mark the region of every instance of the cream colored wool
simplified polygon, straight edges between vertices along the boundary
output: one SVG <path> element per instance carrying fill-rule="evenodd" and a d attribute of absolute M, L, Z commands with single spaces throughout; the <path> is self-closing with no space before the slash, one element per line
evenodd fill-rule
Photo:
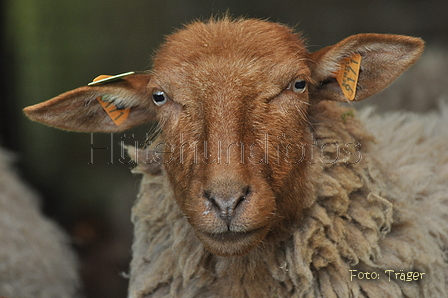
<path fill-rule="evenodd" d="M 59 227 L 43 216 L 39 209 L 37 195 L 21 182 L 10 166 L 11 155 L 0 149 L 0 296 L 15 298 L 62 298 L 77 297 L 79 288 L 79 281 L 75 256 L 68 243 L 68 238 Z"/>
<path fill-rule="evenodd" d="M 247 255 L 240 257 L 217 257 L 205 250 L 176 203 L 163 168 L 160 164 L 141 164 L 133 171 L 143 175 L 139 197 L 132 211 L 132 219 L 135 225 L 135 236 L 130 274 L 129 298 L 158 297 L 402 297 L 447 297 L 448 201 L 448 105 L 441 106 L 440 114 L 419 115 L 407 113 L 390 113 L 386 115 L 376 115 L 370 110 L 362 111 L 359 116 L 365 124 L 365 128 L 350 109 L 340 108 L 335 103 L 323 102 L 318 105 L 313 119 L 318 121 L 308 128 L 318 144 L 338 144 L 351 159 L 336 158 L 339 154 L 335 146 L 324 146 L 323 158 L 318 156 L 310 167 L 309 174 L 314 184 L 314 203 L 286 240 L 273 246 L 263 243 Z M 400 281 L 395 278 L 395 273 L 408 272 L 424 273 L 420 281 Z M 371 280 L 352 278 L 350 270 L 378 273 L 379 279 Z M 141 162 L 147 152 L 139 151 L 138 156 Z M 386 270 L 394 270 L 389 281 Z M 129 150 L 132 157 L 136 158 L 134 150 Z M 356 163 L 360 151 L 363 157 Z"/>

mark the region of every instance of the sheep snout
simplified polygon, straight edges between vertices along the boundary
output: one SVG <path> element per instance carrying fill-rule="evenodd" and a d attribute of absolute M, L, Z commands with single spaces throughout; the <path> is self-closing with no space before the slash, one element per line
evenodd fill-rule
<path fill-rule="evenodd" d="M 194 228 L 198 237 L 202 242 L 207 250 L 216 255 L 226 256 L 247 254 L 261 243 L 266 237 L 273 224 L 277 211 L 274 194 L 262 183 L 244 179 L 241 172 L 239 177 L 222 174 L 218 177 L 212 175 L 201 183 L 192 183 L 198 186 L 195 198 L 187 200 L 183 205 L 189 222 Z"/>
<path fill-rule="evenodd" d="M 250 192 L 250 186 L 245 186 L 245 187 L 238 189 L 236 193 L 230 194 L 230 195 L 224 192 L 209 190 L 204 191 L 204 199 L 208 200 L 216 213 L 222 220 L 224 220 L 229 228 L 230 230 L 230 224 L 233 218 L 243 208 L 240 208 L 243 204 Z"/>

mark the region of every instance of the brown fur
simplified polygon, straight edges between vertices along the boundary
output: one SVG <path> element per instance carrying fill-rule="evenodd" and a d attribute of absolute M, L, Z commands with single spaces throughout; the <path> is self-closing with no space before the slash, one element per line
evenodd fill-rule
<path fill-rule="evenodd" d="M 111 121 L 92 99 L 101 96 L 103 100 L 131 108 L 130 118 L 124 130 L 145 120 L 159 120 L 165 146 L 163 161 L 145 152 L 133 154 L 145 163 L 134 171 L 144 174 L 139 198 L 133 210 L 135 233 L 129 297 L 262 297 L 267 295 L 274 297 L 373 297 L 389 294 L 395 297 L 432 297 L 445 292 L 442 250 L 446 242 L 435 244 L 436 237 L 415 223 L 415 205 L 407 206 L 404 201 L 413 199 L 400 182 L 376 159 L 374 150 L 370 152 L 372 138 L 355 117 L 353 111 L 341 110 L 333 101 L 345 101 L 334 77 L 342 59 L 358 52 L 363 57 L 355 100 L 361 100 L 383 89 L 419 57 L 423 49 L 423 42 L 416 38 L 392 35 L 362 34 L 353 36 L 315 53 L 307 53 L 299 34 L 284 26 L 259 20 L 231 20 L 227 19 L 194 23 L 168 37 L 156 56 L 151 74 L 126 77 L 122 82 L 88 88 L 84 87 L 59 96 L 52 101 L 24 109 L 31 118 L 56 126 L 69 122 L 72 130 L 113 131 Z M 437 272 L 431 280 L 411 283 L 387 282 L 385 277 L 373 282 L 350 280 L 350 269 L 387 271 L 389 265 L 396 270 L 425 270 Z M 85 109 L 81 115 L 88 115 L 88 127 L 70 109 L 70 102 Z M 166 102 L 159 106 L 152 103 L 152 94 L 164 94 Z M 69 104 L 61 117 L 50 112 L 58 109 L 59 101 Z M 419 241 L 411 241 L 418 234 Z"/>

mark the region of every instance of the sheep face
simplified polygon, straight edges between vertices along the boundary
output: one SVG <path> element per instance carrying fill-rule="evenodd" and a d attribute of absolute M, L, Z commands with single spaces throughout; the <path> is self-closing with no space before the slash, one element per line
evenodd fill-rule
<path fill-rule="evenodd" d="M 309 118 L 313 105 L 322 100 L 342 101 L 346 100 L 335 80 L 335 74 L 341 66 L 341 60 L 356 53 L 363 56 L 355 100 L 360 100 L 381 90 L 417 59 L 423 48 L 422 40 L 414 38 L 390 35 L 365 34 L 350 37 L 335 45 L 310 54 L 306 50 L 299 36 L 284 26 L 259 20 L 244 20 L 232 21 L 226 20 L 195 23 L 170 36 L 155 56 L 153 70 L 148 75 L 130 75 L 121 80 L 102 85 L 80 88 L 63 94 L 47 102 L 24 109 L 30 118 L 61 128 L 80 131 L 120 131 L 151 120 L 158 120 L 163 132 L 165 145 L 164 166 L 178 203 L 198 237 L 209 251 L 217 255 L 227 256 L 247 254 L 264 240 L 275 239 L 286 234 L 287 227 L 297 223 L 304 209 L 313 202 L 312 185 L 306 172 L 311 165 L 305 148 L 310 145 Z M 118 126 L 107 116 L 96 99 L 100 97 L 104 101 L 130 109 L 130 118 Z"/>
<path fill-rule="evenodd" d="M 244 254 L 257 245 L 277 223 L 293 220 L 308 203 L 306 199 L 306 167 L 301 150 L 290 150 L 288 159 L 303 161 L 298 163 L 285 163 L 281 157 L 281 142 L 287 140 L 294 144 L 305 144 L 308 138 L 306 113 L 309 105 L 307 87 L 312 82 L 308 65 L 310 58 L 298 36 L 291 33 L 287 28 L 274 24 L 262 22 L 255 24 L 251 23 L 241 26 L 234 23 L 196 24 L 170 37 L 155 58 L 153 76 L 148 86 L 153 98 L 158 119 L 162 126 L 166 143 L 175 144 L 165 157 L 168 162 L 165 167 L 178 202 L 199 237 L 211 252 L 221 255 Z M 294 193 L 285 192 L 289 177 L 302 177 L 299 182 L 294 182 L 296 189 Z"/>

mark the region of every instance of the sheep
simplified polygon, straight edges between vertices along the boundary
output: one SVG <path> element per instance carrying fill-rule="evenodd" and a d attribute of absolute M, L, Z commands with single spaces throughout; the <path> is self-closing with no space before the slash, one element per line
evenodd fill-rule
<path fill-rule="evenodd" d="M 64 297 L 68 298 L 79 297 L 80 291 L 80 283 L 77 268 L 76 256 L 70 246 L 67 235 L 53 222 L 48 219 L 40 212 L 37 195 L 25 185 L 11 167 L 12 154 L 0 148 L 0 292 L 0 296 L 15 298 L 49 298 Z"/>
<path fill-rule="evenodd" d="M 137 164 L 133 172 L 143 175 L 139 194 L 132 210 L 132 218 L 135 228 L 128 297 L 446 297 L 448 233 L 447 136 L 440 127 L 447 127 L 447 108 L 443 108 L 443 116 L 429 115 L 425 118 L 404 114 L 376 116 L 369 110 L 357 115 L 353 108 L 340 106 L 341 102 L 359 101 L 381 91 L 418 59 L 425 44 L 420 38 L 395 35 L 361 34 L 351 36 L 334 45 L 309 54 L 301 37 L 287 26 L 262 20 L 225 18 L 193 22 L 168 37 L 155 55 L 152 70 L 146 73 L 128 73 L 117 76 L 101 76 L 86 86 L 67 92 L 48 101 L 23 109 L 29 118 L 58 128 L 82 132 L 119 132 L 150 121 L 158 121 L 159 135 L 144 148 L 128 148 L 130 155 Z"/>

